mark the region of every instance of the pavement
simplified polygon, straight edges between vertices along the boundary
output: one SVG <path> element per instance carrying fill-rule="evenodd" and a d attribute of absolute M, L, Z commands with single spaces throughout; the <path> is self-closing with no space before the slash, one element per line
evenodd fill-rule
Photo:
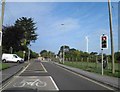
<path fill-rule="evenodd" d="M 109 76 L 102 75 L 89 72 L 81 70 L 82 69 L 75 68 L 61 64 L 60 64 L 56 62 L 52 62 L 55 64 L 59 66 L 69 70 L 76 73 L 84 76 L 99 82 L 110 86 L 115 88 L 120 89 L 120 78 L 113 77 Z"/>
<path fill-rule="evenodd" d="M 9 79 L 23 69 L 24 66 L 28 64 L 24 63 L 20 64 L 16 63 L 7 63 L 10 67 L 4 70 L 0 71 L 0 75 L 1 77 L 0 81 L 0 85 Z"/>

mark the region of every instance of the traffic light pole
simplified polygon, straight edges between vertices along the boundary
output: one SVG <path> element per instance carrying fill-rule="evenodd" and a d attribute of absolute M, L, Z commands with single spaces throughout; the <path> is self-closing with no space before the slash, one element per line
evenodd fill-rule
<path fill-rule="evenodd" d="M 65 55 L 64 49 L 65 47 L 63 45 L 63 65 L 64 63 L 64 55 L 65 57 L 64 53 Z"/>
<path fill-rule="evenodd" d="M 102 75 L 103 75 L 104 70 L 103 72 L 103 49 L 101 49 L 102 58 L 101 63 L 101 69 L 102 73 L 101 71 Z"/>

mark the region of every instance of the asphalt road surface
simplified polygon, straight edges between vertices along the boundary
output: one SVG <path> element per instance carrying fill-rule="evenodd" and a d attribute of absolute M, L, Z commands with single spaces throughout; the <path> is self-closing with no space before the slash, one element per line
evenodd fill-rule
<path fill-rule="evenodd" d="M 62 90 L 80 90 L 105 90 L 107 92 L 107 90 L 111 90 L 112 88 L 106 86 L 101 84 L 90 81 L 90 80 L 83 77 L 81 77 L 81 75 L 76 74 L 70 71 L 60 67 L 56 65 L 51 62 L 41 62 L 38 60 L 34 60 L 36 61 L 29 62 L 27 66 L 18 74 L 16 75 L 3 87 L 2 92 L 28 92 L 26 91 L 32 92 L 36 92 L 47 91 L 45 92 L 52 91 L 57 91 L 55 92 Z"/>

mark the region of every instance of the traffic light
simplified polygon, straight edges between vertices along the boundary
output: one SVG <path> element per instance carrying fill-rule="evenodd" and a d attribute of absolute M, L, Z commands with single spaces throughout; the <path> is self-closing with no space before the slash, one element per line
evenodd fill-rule
<path fill-rule="evenodd" d="M 107 41 L 108 39 L 106 35 L 103 35 L 101 38 L 101 45 L 102 45 L 101 47 L 102 49 L 106 49 L 108 47 L 107 44 L 108 46 Z"/>

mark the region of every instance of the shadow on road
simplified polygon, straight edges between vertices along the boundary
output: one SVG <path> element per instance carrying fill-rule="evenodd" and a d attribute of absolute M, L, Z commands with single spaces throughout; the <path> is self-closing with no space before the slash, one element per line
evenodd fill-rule
<path fill-rule="evenodd" d="M 16 87 L 15 88 L 11 88 L 1 91 L 4 92 L 59 92 L 54 90 L 53 91 L 51 90 L 38 90 L 37 88 L 35 89 L 23 87 L 21 88 L 17 87 L 19 88 Z"/>

